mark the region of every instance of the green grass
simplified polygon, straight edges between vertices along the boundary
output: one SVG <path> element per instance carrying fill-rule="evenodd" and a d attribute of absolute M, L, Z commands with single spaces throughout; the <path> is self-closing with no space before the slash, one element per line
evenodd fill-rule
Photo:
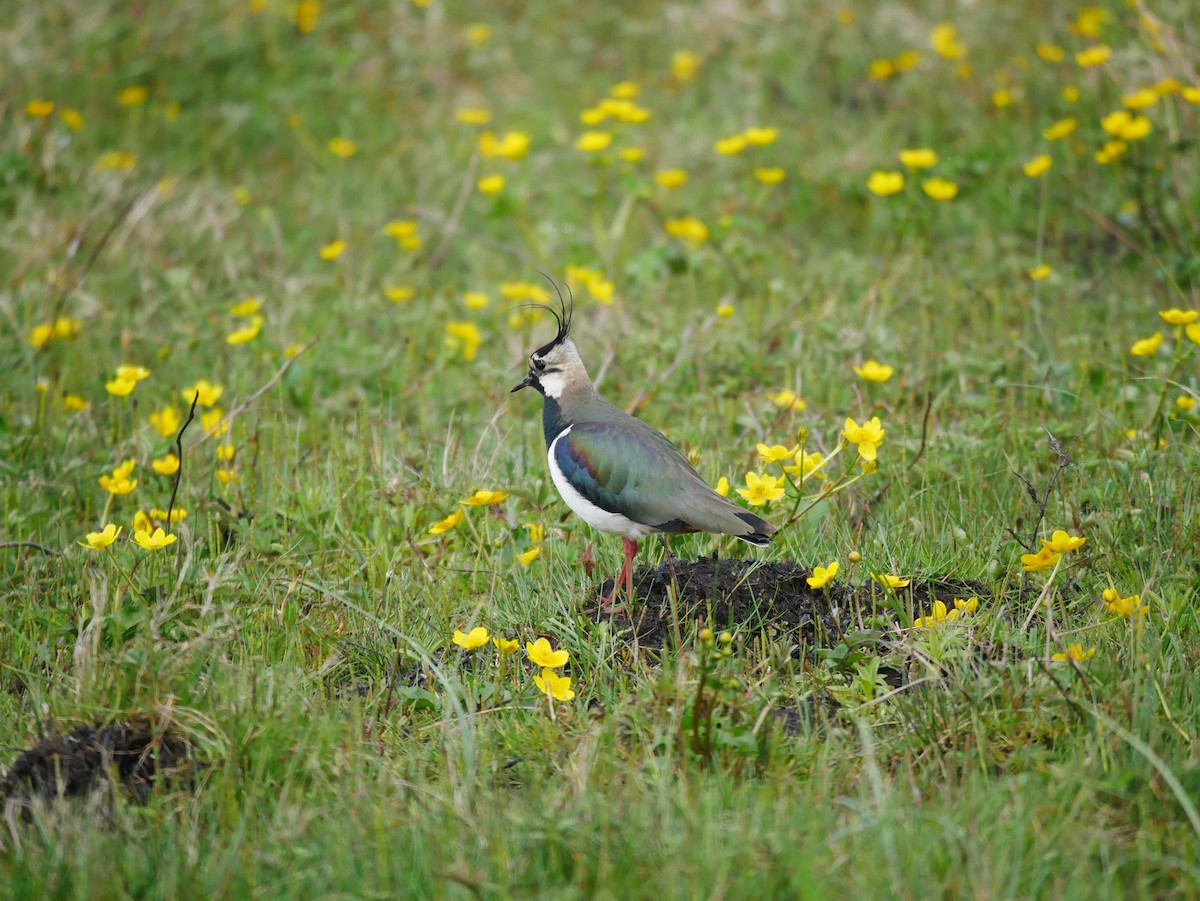
<path fill-rule="evenodd" d="M 0 492 L 0 766 L 47 731 L 147 714 L 191 737 L 205 765 L 196 785 L 164 785 L 144 804 L 83 800 L 50 805 L 0 827 L 0 894 L 9 897 L 1001 897 L 1192 896 L 1200 882 L 1195 680 L 1200 443 L 1194 401 L 1200 382 L 1197 347 L 1156 311 L 1198 308 L 1196 105 L 1167 93 L 1146 111 L 1154 130 L 1110 166 L 1095 163 L 1105 116 L 1131 91 L 1187 75 L 1198 39 L 1188 3 L 1156 7 L 1157 39 L 1126 4 L 1110 4 L 1098 38 L 1079 35 L 1076 6 L 813 5 L 631 4 L 329 4 L 303 35 L 281 1 L 156 6 L 66 1 L 22 6 L 0 43 L 9 75 L 0 91 Z M 569 265 L 592 267 L 615 284 L 610 306 L 576 282 L 576 340 L 604 395 L 666 431 L 714 482 L 760 470 L 757 441 L 833 451 L 846 416 L 884 421 L 878 471 L 817 506 L 759 555 L 814 566 L 840 560 L 839 581 L 870 591 L 870 573 L 979 580 L 980 608 L 960 622 L 916 631 L 902 594 L 857 664 L 795 660 L 796 635 L 735 629 L 729 658 L 714 660 L 691 619 L 679 623 L 682 646 L 647 655 L 582 612 L 621 551 L 568 513 L 548 478 L 537 398 L 506 393 L 553 325 L 500 296 L 501 284 L 564 277 Z M 134 512 L 167 507 L 173 482 L 149 466 L 172 447 L 146 420 L 201 377 L 222 386 L 232 429 L 218 441 L 188 427 L 178 503 L 189 511 L 175 544 L 153 553 L 129 542 Z M 1050 573 L 1023 573 L 1010 526 L 1027 539 L 1039 517 L 1013 469 L 1042 488 L 1059 468 L 1046 429 L 1071 451 L 1037 536 L 1063 529 L 1088 538 L 1049 579 L 1050 613 L 1033 607 Z M 475 626 L 568 649 L 575 700 L 548 705 L 522 652 L 499 664 L 492 646 L 464 655 L 450 634 Z M 932 147 L 959 196 L 940 204 L 922 194 L 918 172 L 890 199 L 864 187 L 904 147 Z M 579 152 L 580 115 L 623 79 L 638 82 L 649 121 L 590 126 L 617 135 L 609 152 Z M 458 107 L 488 107 L 495 130 L 530 134 L 524 160 L 480 159 Z M 478 488 L 509 492 L 443 536 L 428 531 Z M 780 130 L 773 144 L 721 157 L 712 142 L 756 125 Z M 262 297 L 262 333 L 233 347 L 231 304 Z M 677 556 L 750 554 L 727 539 L 696 535 L 673 543 Z M 882 83 L 866 76 L 870 62 L 917 48 L 921 64 Z M 1099 598 L 1111 586 L 1150 605 L 1137 624 L 1110 614 Z M 137 460 L 135 492 L 111 498 L 96 480 L 126 459 Z M 967 58 L 947 61 L 928 48 L 931 28 L 954 22 Z M 33 347 L 32 330 L 62 314 L 79 321 L 80 335 Z M 126 399 L 104 390 L 122 362 L 152 370 Z M 667 234 L 668 219 L 699 217 L 710 239 L 692 246 Z M 422 246 L 405 250 L 381 229 L 396 218 L 417 222 Z M 886 383 L 859 380 L 851 367 L 870 357 L 897 367 Z M 109 551 L 76 543 L 109 521 L 125 528 Z M 671 53 L 687 48 L 702 59 L 694 80 L 672 76 Z M 1114 48 L 1103 67 L 1080 69 L 1073 53 L 1095 42 Z M 482 339 L 473 358 L 445 326 L 472 321 Z M 1080 124 L 1066 141 L 1047 142 L 1041 129 L 1070 115 Z M 1075 642 L 1096 652 L 1077 666 L 1050 658 Z M 757 166 L 783 166 L 786 181 L 768 188 L 751 176 Z M 508 180 L 500 195 L 480 195 L 474 180 L 498 172 Z M 110 150 L 137 157 L 128 172 L 95 165 Z M 660 189 L 654 171 L 686 168 L 686 186 Z M 525 567 L 530 522 L 545 527 L 540 555 Z M 1041 151 L 1055 162 L 1038 180 L 1020 166 Z M 149 88 L 146 103 L 124 107 L 117 95 L 132 84 Z M 1158 330 L 1167 340 L 1153 357 L 1128 351 Z M 1065 46 L 1063 63 L 1038 59 L 1038 40 Z M 697 742 L 692 726 L 711 709 L 714 740 Z M 772 403 L 781 388 L 804 397 L 803 412 Z M 880 665 L 906 674 L 898 691 L 875 678 Z M 327 150 L 338 135 L 358 144 L 346 160 Z M 36 98 L 57 104 L 45 120 L 25 109 Z M 337 238 L 347 250 L 332 262 L 317 251 Z M 483 45 L 465 36 L 475 21 L 492 28 Z M 467 309 L 465 291 L 487 293 L 487 309 Z M 399 284 L 416 292 L 397 304 L 382 289 Z M 84 116 L 77 132 L 59 118 L 65 107 Z"/>

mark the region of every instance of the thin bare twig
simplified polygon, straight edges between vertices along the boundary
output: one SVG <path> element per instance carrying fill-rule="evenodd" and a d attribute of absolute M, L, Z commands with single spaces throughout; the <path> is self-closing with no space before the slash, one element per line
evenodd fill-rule
<path fill-rule="evenodd" d="M 53 303 L 51 319 L 57 319 L 61 312 L 63 304 L 82 282 L 120 225 L 126 220 L 136 201 L 137 197 L 130 197 L 118 212 L 114 219 L 100 236 L 77 275 L 63 288 L 59 292 Z"/>
<path fill-rule="evenodd" d="M 1050 497 L 1065 470 L 1074 463 L 1070 456 L 1082 437 L 1076 436 L 1069 449 L 1064 450 L 1061 442 L 1043 425 L 1043 430 L 1047 434 L 1049 447 L 1058 457 L 1058 464 L 1044 490 L 1040 493 L 1030 480 L 1015 470 L 1012 472 L 1023 484 L 1029 497 L 1039 510 L 1028 541 L 1021 538 L 1013 527 L 1006 528 L 1006 533 L 1029 553 L 1034 553 L 1038 535 L 1045 517 Z"/>
<path fill-rule="evenodd" d="M 194 395 L 187 420 L 183 423 L 176 436 L 176 445 L 178 462 L 167 512 L 166 528 L 170 533 L 172 522 L 172 515 L 177 495 L 181 482 L 183 470 L 184 454 L 182 443 L 182 438 L 186 430 L 195 417 L 195 413 L 200 394 L 198 389 Z"/>
<path fill-rule="evenodd" d="M 58 556 L 58 551 L 33 541 L 25 541 L 14 540 L 10 541 L 0 541 L 0 549 L 11 548 L 22 548 L 38 550 L 48 555 L 54 556 Z"/>

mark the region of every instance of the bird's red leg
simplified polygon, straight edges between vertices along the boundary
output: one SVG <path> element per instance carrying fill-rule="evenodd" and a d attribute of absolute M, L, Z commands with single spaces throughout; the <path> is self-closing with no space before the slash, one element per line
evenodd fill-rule
<path fill-rule="evenodd" d="M 625 560 L 623 572 L 625 577 L 626 583 L 627 598 L 632 608 L 633 603 L 635 599 L 634 595 L 633 578 L 633 563 L 638 547 L 638 542 L 624 537 L 623 542 L 623 547 L 625 554 Z"/>

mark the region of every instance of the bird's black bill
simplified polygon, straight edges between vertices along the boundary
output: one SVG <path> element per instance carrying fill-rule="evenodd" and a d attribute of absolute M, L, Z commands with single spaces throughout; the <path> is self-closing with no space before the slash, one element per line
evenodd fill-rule
<path fill-rule="evenodd" d="M 514 393 L 532 385 L 534 380 L 532 375 L 527 375 L 525 378 L 511 389 L 510 393 Z"/>

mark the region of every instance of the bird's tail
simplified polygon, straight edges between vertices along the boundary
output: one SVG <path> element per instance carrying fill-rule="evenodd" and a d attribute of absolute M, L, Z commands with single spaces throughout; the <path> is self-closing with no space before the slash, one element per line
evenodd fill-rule
<path fill-rule="evenodd" d="M 738 539 L 757 546 L 764 546 L 770 543 L 772 536 L 777 530 L 776 526 L 762 518 L 748 511 L 740 510 L 737 514 L 738 518 L 755 530 L 749 533 L 734 535 Z"/>

